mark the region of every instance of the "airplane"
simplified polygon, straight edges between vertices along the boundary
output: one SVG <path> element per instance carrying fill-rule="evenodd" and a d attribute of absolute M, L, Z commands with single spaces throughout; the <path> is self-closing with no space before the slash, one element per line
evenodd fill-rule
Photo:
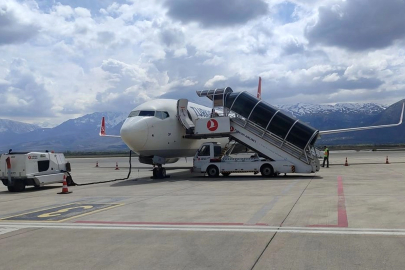
<path fill-rule="evenodd" d="M 154 165 L 153 172 L 153 176 L 159 175 L 166 177 L 166 170 L 162 166 L 165 164 L 178 162 L 179 158 L 193 156 L 200 147 L 202 143 L 209 141 L 216 141 L 224 146 L 229 140 L 228 138 L 202 139 L 196 140 L 183 138 L 187 133 L 187 131 L 178 119 L 178 104 L 179 100 L 171 99 L 156 99 L 145 102 L 132 110 L 123 124 L 120 131 L 120 136 L 116 135 L 107 135 L 105 129 L 105 120 L 103 116 L 99 135 L 103 137 L 120 137 L 131 150 L 138 154 L 140 163 Z M 183 113 L 187 112 L 189 120 L 195 123 L 196 119 L 201 118 L 208 118 L 214 113 L 214 109 L 194 103 L 188 101 L 187 110 L 183 110 Z M 393 124 L 342 129 L 319 131 L 319 135 L 323 135 L 363 130 L 393 127 L 402 124 L 404 108 L 403 103 L 400 120 L 397 124 Z M 261 99 L 261 78 L 259 78 L 259 83 L 257 97 Z"/>

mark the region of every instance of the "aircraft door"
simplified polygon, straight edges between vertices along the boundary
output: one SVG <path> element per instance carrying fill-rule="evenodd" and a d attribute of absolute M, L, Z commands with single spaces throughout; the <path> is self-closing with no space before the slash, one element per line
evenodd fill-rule
<path fill-rule="evenodd" d="M 188 100 L 186 99 L 179 99 L 177 102 L 177 115 L 178 119 L 182 125 L 183 125 L 186 130 L 188 134 L 193 133 L 195 126 L 191 119 L 189 118 L 187 109 L 188 107 Z"/>

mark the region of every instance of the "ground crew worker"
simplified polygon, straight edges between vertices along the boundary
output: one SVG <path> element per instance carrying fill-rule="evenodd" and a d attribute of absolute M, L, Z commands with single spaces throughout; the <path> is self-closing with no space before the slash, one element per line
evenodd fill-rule
<path fill-rule="evenodd" d="M 326 147 L 328 146 L 324 146 L 324 156 L 322 168 L 323 167 L 325 166 L 325 160 L 327 163 L 327 168 L 329 168 L 329 149 Z"/>

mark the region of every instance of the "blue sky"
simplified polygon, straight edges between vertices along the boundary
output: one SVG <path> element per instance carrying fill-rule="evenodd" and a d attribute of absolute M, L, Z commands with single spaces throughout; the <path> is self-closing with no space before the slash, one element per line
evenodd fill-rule
<path fill-rule="evenodd" d="M 47 122 L 54 125 L 75 117 L 97 111 L 129 111 L 144 101 L 161 97 L 182 98 L 198 101 L 195 90 L 230 86 L 236 91 L 256 91 L 258 76 L 262 76 L 263 98 L 273 104 L 289 104 L 301 102 L 318 104 L 344 102 L 372 102 L 390 104 L 404 98 L 405 88 L 405 15 L 405 3 L 401 0 L 384 1 L 380 0 L 325 1 L 311 0 L 164 0 L 92 1 L 88 0 L 62 1 L 31 0 L 27 1 L 3 0 L 0 4 L 0 101 L 0 118 L 36 123 Z"/>

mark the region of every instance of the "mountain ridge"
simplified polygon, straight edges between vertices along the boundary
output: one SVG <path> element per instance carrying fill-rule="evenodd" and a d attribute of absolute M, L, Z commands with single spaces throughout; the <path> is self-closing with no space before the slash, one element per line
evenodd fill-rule
<path fill-rule="evenodd" d="M 106 117 L 106 126 L 108 134 L 119 134 L 121 126 L 129 113 L 115 112 L 95 112 L 74 119 L 70 119 L 53 128 L 42 128 L 38 126 L 15 121 L 20 124 L 18 129 L 6 129 L 0 124 L 4 131 L 0 133 L 0 151 L 4 152 L 10 148 L 28 151 L 36 150 L 75 151 L 112 151 L 129 149 L 120 139 L 104 138 L 98 136 L 102 116 Z M 282 105 L 276 106 L 304 122 L 320 130 L 336 129 L 372 125 L 394 123 L 399 119 L 400 107 L 403 101 L 388 106 L 372 103 L 343 103 L 332 105 L 320 105 L 300 103 L 289 105 Z M 378 131 L 362 131 L 353 133 L 331 135 L 317 140 L 322 144 L 349 144 L 370 142 L 371 137 L 375 143 L 391 143 L 405 142 L 405 139 L 394 138 Z M 398 137 L 405 131 L 400 128 L 398 132 L 394 130 L 390 133 Z M 24 130 L 23 125 L 27 125 Z"/>

